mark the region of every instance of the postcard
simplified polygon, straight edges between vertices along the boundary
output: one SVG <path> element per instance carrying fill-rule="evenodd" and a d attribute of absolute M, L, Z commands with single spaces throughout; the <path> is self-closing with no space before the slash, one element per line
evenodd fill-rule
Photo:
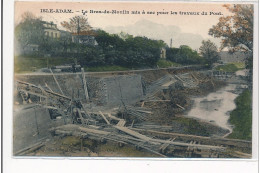
<path fill-rule="evenodd" d="M 255 3 L 251 3 L 163 2 L 31 2 L 16 1 L 14 5 L 14 70 L 13 103 L 13 156 L 33 157 L 97 158 L 101 157 L 132 158 L 166 158 L 251 159 L 253 146 L 253 76 L 253 65 L 255 46 Z"/>

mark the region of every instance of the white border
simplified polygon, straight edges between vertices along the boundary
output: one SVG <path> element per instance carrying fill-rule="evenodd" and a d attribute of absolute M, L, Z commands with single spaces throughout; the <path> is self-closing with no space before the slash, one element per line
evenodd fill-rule
<path fill-rule="evenodd" d="M 238 173 L 254 173 L 258 171 L 258 144 L 259 140 L 258 135 L 258 127 L 259 121 L 258 116 L 258 96 L 259 80 L 258 82 L 259 73 L 258 69 L 259 65 L 258 56 L 259 45 L 258 44 L 258 8 L 255 4 L 255 14 L 256 22 L 254 26 L 255 32 L 254 39 L 254 65 L 258 66 L 253 71 L 254 77 L 253 100 L 254 98 L 253 109 L 254 116 L 253 121 L 253 145 L 253 159 L 248 160 L 228 159 L 215 160 L 203 159 L 183 159 L 179 160 L 173 159 L 128 159 L 105 158 L 95 159 L 89 158 L 85 160 L 79 160 L 80 158 L 48 158 L 26 159 L 12 158 L 12 116 L 13 104 L 12 100 L 13 94 L 13 48 L 14 4 L 14 0 L 4 0 L 3 11 L 4 16 L 3 23 L 3 49 L 4 53 L 3 60 L 3 101 L 3 114 L 4 118 L 3 127 L 4 132 L 3 137 L 3 164 L 4 162 L 3 169 L 4 173 L 32 173 L 50 172 L 61 173 L 82 172 L 135 172 L 181 172 L 220 173 L 231 172 Z M 213 3 L 230 2 L 228 3 L 243 2 L 256 3 L 257 1 L 217 1 L 210 1 Z M 72 2 L 76 0 L 63 0 L 63 2 Z M 154 2 L 171 2 L 169 1 L 151 1 Z M 209 1 L 199 1 L 206 4 Z M 55 1 L 62 2 L 61 0 L 57 0 Z M 196 1 L 188 1 L 191 2 L 198 2 Z"/>

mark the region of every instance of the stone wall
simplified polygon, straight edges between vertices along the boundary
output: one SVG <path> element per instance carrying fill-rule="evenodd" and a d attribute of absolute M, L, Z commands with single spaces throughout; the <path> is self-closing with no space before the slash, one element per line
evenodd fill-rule
<path fill-rule="evenodd" d="M 13 126 L 13 152 L 14 154 L 19 151 L 25 148 L 33 145 L 39 142 L 44 139 L 50 135 L 49 130 L 49 129 L 55 125 L 52 121 L 50 117 L 50 115 L 47 109 L 45 108 L 38 107 L 34 107 L 32 108 L 26 109 L 15 112 L 14 111 Z"/>

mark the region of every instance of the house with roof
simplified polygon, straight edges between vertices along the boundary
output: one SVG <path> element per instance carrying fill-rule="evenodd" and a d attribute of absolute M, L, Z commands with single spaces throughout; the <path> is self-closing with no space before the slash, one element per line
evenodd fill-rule
<path fill-rule="evenodd" d="M 89 30 L 87 31 L 83 31 L 79 33 L 74 33 L 70 34 L 72 35 L 72 42 L 74 43 L 78 43 L 86 45 L 97 45 L 97 43 L 95 39 L 95 38 L 97 35 L 97 33 L 93 30 Z"/>
<path fill-rule="evenodd" d="M 45 37 L 46 36 L 50 38 L 54 38 L 57 39 L 61 37 L 61 31 L 57 28 L 57 24 L 55 24 L 52 22 L 42 21 L 43 24 Z"/>

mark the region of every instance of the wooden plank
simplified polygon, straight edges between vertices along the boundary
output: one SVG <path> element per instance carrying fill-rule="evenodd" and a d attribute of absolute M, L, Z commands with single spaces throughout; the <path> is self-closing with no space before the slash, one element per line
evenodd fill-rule
<path fill-rule="evenodd" d="M 110 124 L 110 122 L 109 122 L 101 111 L 99 111 L 99 112 L 102 117 L 106 122 L 108 124 Z"/>
<path fill-rule="evenodd" d="M 124 132 L 132 136 L 136 137 L 145 141 L 150 141 L 153 139 L 146 136 L 134 131 L 127 128 L 126 127 L 114 126 L 115 128 Z"/>
<path fill-rule="evenodd" d="M 46 82 L 45 85 L 52 93 L 53 91 L 47 84 Z"/>
<path fill-rule="evenodd" d="M 43 142 L 41 142 L 34 144 L 34 145 L 23 149 L 19 151 L 14 154 L 14 155 L 18 156 L 16 155 L 24 155 L 28 153 L 32 152 L 39 149 L 45 145 Z"/>
<path fill-rule="evenodd" d="M 166 143 L 179 146 L 195 147 L 199 148 L 200 149 L 207 149 L 211 150 L 209 149 L 216 150 L 225 150 L 225 147 L 222 147 L 210 145 L 204 145 L 194 144 L 179 142 L 167 141 L 159 139 L 152 139 L 151 142 L 155 142 Z"/>
<path fill-rule="evenodd" d="M 133 111 L 140 112 L 150 114 L 152 114 L 152 112 L 150 111 L 139 110 L 135 110 Z"/>
<path fill-rule="evenodd" d="M 86 97 L 86 101 L 89 102 L 89 98 L 87 86 L 86 81 L 84 69 L 85 68 L 81 68 L 83 82 L 85 97 Z"/>
<path fill-rule="evenodd" d="M 64 95 L 61 95 L 61 94 L 46 90 L 45 91 L 45 92 L 56 96 L 64 98 L 65 99 L 70 100 L 72 99 Z M 16 81 L 16 82 L 21 84 L 29 86 L 29 87 L 33 87 L 39 89 L 39 87 L 33 84 L 21 81 L 17 80 Z M 26 91 L 27 93 L 27 90 L 23 90 Z"/>
<path fill-rule="evenodd" d="M 171 144 L 166 143 L 162 144 L 162 146 L 160 148 L 161 151 L 163 151 Z M 169 141 L 173 141 L 177 138 L 170 138 Z"/>
<path fill-rule="evenodd" d="M 190 73 L 192 77 L 196 80 L 197 83 L 199 83 L 199 81 L 195 76 L 193 73 Z"/>
<path fill-rule="evenodd" d="M 123 120 L 112 115 L 110 114 L 112 113 L 107 113 L 108 117 L 112 119 L 120 121 L 121 120 Z"/>
<path fill-rule="evenodd" d="M 19 89 L 19 90 L 27 93 L 33 95 L 40 97 L 47 98 L 47 97 L 41 94 L 40 94 L 33 92 L 22 89 Z"/>
<path fill-rule="evenodd" d="M 63 95 L 64 95 L 64 94 L 56 78 L 51 69 L 52 68 L 49 69 L 52 74 L 53 77 L 59 89 Z"/>
<path fill-rule="evenodd" d="M 168 87 L 174 83 L 175 81 L 172 80 L 162 85 L 164 87 Z"/>
<path fill-rule="evenodd" d="M 131 125 L 131 129 L 133 127 L 134 123 L 135 120 L 133 120 Z"/>
<path fill-rule="evenodd" d="M 206 142 L 211 141 L 217 144 L 221 144 L 232 145 L 243 147 L 242 146 L 247 148 L 251 148 L 252 145 L 251 141 L 240 140 L 234 139 L 220 138 L 210 137 L 200 136 L 184 134 L 169 132 L 165 132 L 152 130 L 148 130 L 136 128 L 131 128 L 134 129 L 136 131 L 147 132 L 152 134 L 155 135 L 157 134 L 158 135 L 166 137 L 179 137 L 188 139 L 192 138 L 197 141 L 202 141 Z"/>
<path fill-rule="evenodd" d="M 184 110 L 186 109 L 178 104 L 176 104 L 177 106 Z"/>
<path fill-rule="evenodd" d="M 23 101 L 23 104 L 27 104 L 27 102 L 25 98 L 25 94 L 27 97 L 27 94 L 19 89 L 17 90 L 19 91 Z"/>
<path fill-rule="evenodd" d="M 233 151 L 235 152 L 230 154 L 240 158 L 252 158 L 252 155 L 247 153 L 245 153 L 238 151 Z"/>
<path fill-rule="evenodd" d="M 84 119 L 81 113 L 81 111 L 78 107 L 77 110 L 79 114 L 79 116 L 81 120 L 82 124 L 87 124 L 86 119 Z"/>
<path fill-rule="evenodd" d="M 93 133 L 99 135 L 108 135 L 111 133 L 109 132 L 108 132 L 100 130 L 92 129 L 83 127 L 79 127 L 79 131 L 80 130 L 83 132 L 89 133 Z"/>
<path fill-rule="evenodd" d="M 186 83 L 186 82 L 176 75 L 174 75 L 174 76 L 184 83 Z"/>
<path fill-rule="evenodd" d="M 147 102 L 170 102 L 172 100 L 146 100 L 148 101 L 144 101 Z"/>
<path fill-rule="evenodd" d="M 123 127 L 125 125 L 126 121 L 122 119 L 117 123 L 117 126 L 119 126 Z"/>

